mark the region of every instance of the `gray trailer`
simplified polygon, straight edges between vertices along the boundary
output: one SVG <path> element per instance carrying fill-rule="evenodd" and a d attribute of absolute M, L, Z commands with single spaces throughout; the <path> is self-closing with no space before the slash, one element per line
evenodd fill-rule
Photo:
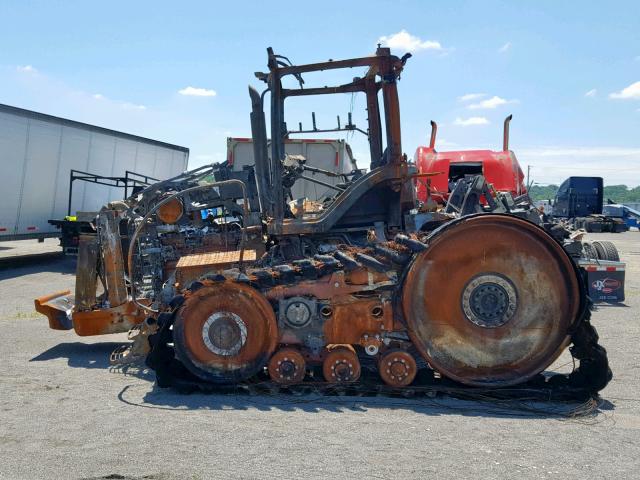
<path fill-rule="evenodd" d="M 52 219 L 62 219 L 70 213 L 74 216 L 77 211 L 95 212 L 110 201 L 123 198 L 123 189 L 112 186 L 80 182 L 74 186 L 72 203 L 69 209 L 70 171 L 75 170 L 108 177 L 125 177 L 127 170 L 162 180 L 176 175 L 187 169 L 189 150 L 180 146 L 6 105 L 0 104 L 0 163 L 3 172 L 2 183 L 3 198 L 0 204 L 0 240 L 40 239 L 60 236 L 60 230 L 48 222 Z"/>
<path fill-rule="evenodd" d="M 333 139 L 285 139 L 284 144 L 286 153 L 290 155 L 302 155 L 306 160 L 306 166 L 313 167 L 335 174 L 329 175 L 319 172 L 313 172 L 304 174 L 312 180 L 304 179 L 295 183 L 292 189 L 292 195 L 294 199 L 306 197 L 312 200 L 320 200 L 328 195 L 332 196 L 336 194 L 335 188 L 330 188 L 345 181 L 339 175 L 352 173 L 357 167 L 356 161 L 353 157 L 350 146 L 345 140 Z M 255 164 L 252 138 L 227 137 L 227 163 L 235 171 L 240 171 L 246 166 L 251 166 Z"/>

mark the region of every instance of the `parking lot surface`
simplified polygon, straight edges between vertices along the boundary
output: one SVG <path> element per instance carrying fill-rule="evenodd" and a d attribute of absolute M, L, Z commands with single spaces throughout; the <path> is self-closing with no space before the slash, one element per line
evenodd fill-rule
<path fill-rule="evenodd" d="M 49 330 L 46 319 L 33 311 L 33 299 L 39 295 L 74 287 L 74 259 L 49 256 L 20 260 L 0 268 L 0 324 L 2 328 L 0 375 L 0 473 L 1 479 L 59 478 L 190 479 L 221 478 L 408 478 L 560 478 L 565 479 L 638 478 L 640 467 L 640 319 L 640 233 L 594 234 L 589 238 L 613 240 L 627 264 L 625 304 L 599 306 L 592 318 L 608 351 L 614 378 L 603 393 L 597 414 L 573 418 L 555 415 L 570 408 L 556 403 L 535 405 L 536 411 L 482 402 L 466 402 L 445 397 L 417 399 L 272 395 L 183 395 L 155 387 L 153 374 L 143 369 L 111 369 L 108 363 L 109 352 L 127 339 L 125 335 L 83 338 L 71 332 Z M 563 355 L 555 365 L 569 369 L 570 357 Z"/>

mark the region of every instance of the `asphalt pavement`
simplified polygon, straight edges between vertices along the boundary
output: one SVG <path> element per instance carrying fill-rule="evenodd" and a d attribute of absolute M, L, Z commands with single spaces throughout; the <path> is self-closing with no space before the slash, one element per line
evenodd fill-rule
<path fill-rule="evenodd" d="M 614 241 L 627 265 L 625 304 L 598 307 L 592 319 L 609 354 L 614 379 L 603 392 L 596 412 L 586 416 L 566 417 L 576 405 L 548 403 L 522 405 L 462 401 L 446 397 L 407 399 L 380 397 L 322 397 L 314 395 L 183 395 L 155 387 L 153 374 L 141 368 L 120 369 L 108 367 L 108 353 L 127 339 L 124 335 L 82 338 L 69 331 L 48 330 L 46 319 L 33 311 L 33 298 L 47 293 L 74 287 L 74 259 L 45 256 L 0 267 L 0 324 L 2 328 L 0 375 L 0 479 L 28 479 L 51 478 L 90 479 L 327 478 L 429 478 L 536 479 L 545 478 L 582 479 L 638 478 L 640 474 L 640 319 L 640 232 L 621 234 L 597 234 L 589 237 Z M 554 367 L 570 368 L 570 358 L 563 354 Z"/>

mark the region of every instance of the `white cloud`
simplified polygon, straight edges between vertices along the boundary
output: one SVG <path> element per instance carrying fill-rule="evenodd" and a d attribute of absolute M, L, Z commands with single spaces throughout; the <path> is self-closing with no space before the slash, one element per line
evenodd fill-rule
<path fill-rule="evenodd" d="M 483 93 L 469 93 L 471 94 L 466 94 L 459 97 L 458 96 L 458 101 L 463 102 L 465 102 L 479 99 L 487 96 L 487 94 Z"/>
<path fill-rule="evenodd" d="M 449 141 L 445 139 L 436 139 L 436 146 L 440 148 L 453 148 L 458 146 L 459 145 L 455 142 Z"/>
<path fill-rule="evenodd" d="M 422 50 L 429 50 L 442 51 L 443 47 L 439 42 L 430 40 L 423 41 L 421 38 L 411 35 L 404 29 L 399 32 L 388 36 L 380 36 L 377 42 L 392 49 L 401 50 L 407 52 L 416 52 Z"/>
<path fill-rule="evenodd" d="M 507 52 L 511 47 L 511 41 L 507 42 L 498 49 L 498 52 L 503 53 Z"/>
<path fill-rule="evenodd" d="M 573 156 L 581 158 L 590 157 L 598 158 L 611 157 L 640 157 L 640 148 L 614 147 L 564 147 L 553 146 L 549 147 L 540 147 L 533 149 L 522 149 L 519 153 L 526 154 L 534 154 L 539 157 L 552 157 Z"/>
<path fill-rule="evenodd" d="M 493 96 L 492 98 L 484 100 L 478 103 L 470 104 L 467 108 L 472 110 L 481 109 L 494 109 L 499 106 L 511 103 L 516 103 L 516 100 L 508 100 L 497 96 Z"/>
<path fill-rule="evenodd" d="M 185 88 L 178 91 L 180 95 L 188 96 L 209 97 L 213 97 L 217 95 L 217 93 L 215 90 L 203 88 L 189 86 Z"/>
<path fill-rule="evenodd" d="M 595 88 L 588 91 L 583 95 L 586 97 L 595 97 L 597 93 L 597 88 L 596 90 Z"/>
<path fill-rule="evenodd" d="M 538 147 L 517 149 L 516 154 L 522 166 L 532 165 L 532 180 L 537 182 L 558 184 L 568 177 L 579 172 L 583 175 L 603 176 L 606 185 L 625 184 L 629 186 L 637 186 L 640 182 L 640 147 L 595 146 L 591 147 L 561 146 L 542 146 Z"/>
<path fill-rule="evenodd" d="M 16 70 L 21 73 L 29 73 L 31 74 L 38 73 L 37 69 L 35 68 L 31 65 L 25 65 L 23 66 L 18 66 L 17 65 Z"/>
<path fill-rule="evenodd" d="M 640 81 L 633 83 L 627 87 L 622 89 L 620 92 L 614 92 L 609 95 L 610 98 L 615 99 L 640 99 Z"/>
<path fill-rule="evenodd" d="M 472 117 L 464 119 L 457 117 L 453 123 L 454 125 L 463 126 L 467 126 L 486 125 L 490 123 L 489 120 L 484 117 Z"/>
<path fill-rule="evenodd" d="M 138 104 L 134 104 L 127 102 L 121 102 L 121 107 L 126 110 L 145 110 L 148 108 L 144 105 Z"/>
<path fill-rule="evenodd" d="M 125 110 L 145 110 L 148 108 L 144 105 L 131 103 L 125 101 L 113 100 L 99 93 L 95 93 L 90 96 L 94 99 L 103 102 L 107 102 Z"/>

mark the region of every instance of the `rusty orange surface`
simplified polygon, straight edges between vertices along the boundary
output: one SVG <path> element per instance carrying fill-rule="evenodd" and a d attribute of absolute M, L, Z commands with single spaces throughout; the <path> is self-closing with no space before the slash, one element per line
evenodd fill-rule
<path fill-rule="evenodd" d="M 189 296 L 177 314 L 174 330 L 174 341 L 177 353 L 192 372 L 204 379 L 221 382 L 235 381 L 251 376 L 264 366 L 276 347 L 278 339 L 277 324 L 274 311 L 268 301 L 256 290 L 241 284 L 221 282 L 212 282 Z M 215 353 L 207 346 L 203 337 L 203 328 L 211 315 L 220 312 L 226 312 L 237 315 L 246 326 L 246 341 L 237 353 L 232 355 L 223 355 Z"/>
<path fill-rule="evenodd" d="M 177 222 L 182 216 L 184 212 L 183 205 L 179 198 L 174 198 L 158 208 L 157 215 L 162 222 L 166 224 L 173 224 Z"/>
<path fill-rule="evenodd" d="M 378 298 L 362 299 L 352 296 L 336 297 L 332 302 L 333 313 L 325 323 L 323 329 L 326 342 L 330 344 L 360 344 L 364 335 L 374 336 L 393 329 L 393 319 L 391 301 L 382 301 Z M 377 307 L 381 310 L 381 315 L 375 315 L 371 312 Z"/>
<path fill-rule="evenodd" d="M 197 254 L 187 255 L 182 256 L 178 261 L 176 265 L 176 281 L 180 286 L 185 286 L 191 281 L 196 280 L 209 273 L 226 269 L 240 262 L 240 250 L 233 251 L 221 251 Z M 256 259 L 256 250 L 244 250 L 242 260 L 248 262 L 254 262 Z"/>
<path fill-rule="evenodd" d="M 554 361 L 569 342 L 569 331 L 577 317 L 581 302 L 579 284 L 571 260 L 557 243 L 540 228 L 522 219 L 500 215 L 482 215 L 453 222 L 428 240 L 429 249 L 421 253 L 413 263 L 403 285 L 402 306 L 409 333 L 415 346 L 435 369 L 448 377 L 470 385 L 510 385 L 522 382 L 540 372 Z M 481 326 L 469 320 L 463 309 L 463 293 L 470 280 L 486 274 L 500 275 L 512 282 L 517 294 L 517 307 L 507 323 L 493 327 Z"/>
<path fill-rule="evenodd" d="M 73 308 L 74 300 L 69 290 L 57 292 L 37 298 L 34 302 L 36 311 L 44 315 L 48 318 L 49 328 L 57 330 L 67 330 L 73 327 L 67 317 L 67 312 Z"/>
<path fill-rule="evenodd" d="M 417 366 L 415 358 L 409 352 L 394 349 L 386 352 L 382 355 L 378 363 L 378 367 L 379 373 L 383 381 L 388 385 L 394 387 L 402 387 L 410 385 L 413 381 L 417 373 Z"/>
<path fill-rule="evenodd" d="M 74 298 L 68 290 L 48 295 L 35 299 L 35 310 L 47 316 L 50 328 L 58 330 L 68 330 L 73 328 L 79 336 L 87 336 L 126 332 L 135 325 L 142 322 L 147 316 L 144 311 L 130 301 L 116 307 L 96 310 L 80 311 L 74 311 Z"/>
<path fill-rule="evenodd" d="M 337 296 L 360 292 L 368 283 L 360 273 L 357 278 L 358 283 L 349 283 L 351 276 L 342 272 L 335 272 L 316 280 L 300 282 L 292 285 L 278 285 L 265 292 L 266 297 L 271 300 L 276 300 L 292 296 L 300 296 L 309 295 L 314 296 L 319 299 L 331 299 Z M 370 277 L 372 283 L 389 281 L 389 279 L 385 274 L 375 275 L 375 274 Z"/>
<path fill-rule="evenodd" d="M 340 346 L 329 351 L 326 356 L 323 362 L 323 375 L 326 381 L 330 383 L 348 383 L 357 381 L 361 373 L 361 368 L 359 360 L 355 352 L 351 349 Z"/>
<path fill-rule="evenodd" d="M 274 382 L 285 385 L 300 383 L 304 379 L 306 372 L 306 363 L 304 357 L 299 351 L 292 348 L 282 348 L 275 353 L 271 358 L 268 365 L 268 370 L 270 377 Z M 286 370 L 287 366 L 290 370 Z"/>
<path fill-rule="evenodd" d="M 135 325 L 141 323 L 146 318 L 147 314 L 132 302 L 126 302 L 123 304 L 112 308 L 78 312 L 74 312 L 72 316 L 74 329 L 78 335 L 83 336 L 102 335 L 107 334 L 128 332 Z"/>

